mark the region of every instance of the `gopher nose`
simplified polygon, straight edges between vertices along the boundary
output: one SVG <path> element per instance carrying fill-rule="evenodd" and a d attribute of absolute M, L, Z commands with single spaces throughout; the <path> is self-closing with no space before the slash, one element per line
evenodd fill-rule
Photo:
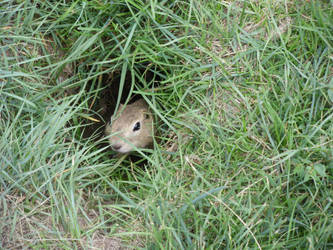
<path fill-rule="evenodd" d="M 115 144 L 111 146 L 114 151 L 119 151 L 122 146 L 119 144 Z"/>

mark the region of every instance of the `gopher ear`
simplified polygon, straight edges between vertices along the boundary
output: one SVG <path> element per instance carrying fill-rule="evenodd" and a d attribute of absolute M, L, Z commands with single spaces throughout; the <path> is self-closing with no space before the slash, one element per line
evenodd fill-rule
<path fill-rule="evenodd" d="M 143 115 L 143 118 L 146 120 L 150 118 L 151 113 L 146 110 L 147 109 L 142 109 L 141 111 Z"/>

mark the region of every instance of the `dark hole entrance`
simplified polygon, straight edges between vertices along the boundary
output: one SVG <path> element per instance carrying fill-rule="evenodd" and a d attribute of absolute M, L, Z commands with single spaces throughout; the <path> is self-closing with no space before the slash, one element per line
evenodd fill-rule
<path fill-rule="evenodd" d="M 94 84 L 92 81 L 87 84 L 87 91 L 92 91 L 99 89 L 96 100 L 91 107 L 95 114 L 93 117 L 101 122 L 94 122 L 88 121 L 89 124 L 83 129 L 83 138 L 89 138 L 93 137 L 96 141 L 104 137 L 104 133 L 105 125 L 110 119 L 115 110 L 119 94 L 121 75 L 121 71 L 102 75 L 102 79 L 99 84 L 95 80 Z M 150 89 L 150 88 L 158 86 L 161 79 L 161 74 L 153 69 L 151 71 L 147 69 L 147 65 L 140 65 L 135 71 L 137 76 L 134 76 L 134 82 L 132 79 L 133 74 L 129 71 L 127 72 L 124 83 L 120 99 L 120 103 L 124 104 L 131 93 L 131 89 L 136 90 Z M 130 104 L 141 98 L 140 95 L 132 93 L 128 103 Z M 105 147 L 110 146 L 106 140 L 100 144 L 100 147 Z M 130 159 L 136 161 L 136 157 L 131 155 Z M 107 149 L 111 151 L 111 147 Z M 102 116 L 103 121 L 100 120 Z"/>

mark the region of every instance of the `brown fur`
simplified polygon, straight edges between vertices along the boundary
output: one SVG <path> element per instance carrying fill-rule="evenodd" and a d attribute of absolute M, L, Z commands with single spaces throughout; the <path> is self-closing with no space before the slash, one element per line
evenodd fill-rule
<path fill-rule="evenodd" d="M 115 115 L 111 117 L 111 125 L 109 124 L 106 125 L 105 134 L 110 137 L 108 139 L 113 150 L 122 153 L 127 153 L 133 151 L 134 147 L 141 148 L 147 148 L 152 144 L 153 140 L 153 117 L 151 113 L 148 105 L 143 99 L 139 99 L 139 100 L 133 103 L 125 106 L 121 105 Z M 136 131 L 133 131 L 135 126 L 138 122 L 141 128 Z"/>

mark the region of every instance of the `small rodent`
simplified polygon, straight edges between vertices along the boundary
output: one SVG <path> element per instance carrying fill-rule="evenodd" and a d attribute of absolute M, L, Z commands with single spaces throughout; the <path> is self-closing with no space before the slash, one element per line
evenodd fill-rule
<path fill-rule="evenodd" d="M 138 148 L 146 148 L 152 144 L 153 140 L 153 117 L 151 113 L 148 104 L 142 99 L 140 99 L 129 105 L 126 105 L 125 109 L 121 103 L 115 115 L 111 117 L 111 124 L 107 123 L 105 130 L 105 135 L 110 136 L 108 139 L 112 149 L 117 152 L 122 153 L 127 153 L 133 150 L 133 145 Z"/>

